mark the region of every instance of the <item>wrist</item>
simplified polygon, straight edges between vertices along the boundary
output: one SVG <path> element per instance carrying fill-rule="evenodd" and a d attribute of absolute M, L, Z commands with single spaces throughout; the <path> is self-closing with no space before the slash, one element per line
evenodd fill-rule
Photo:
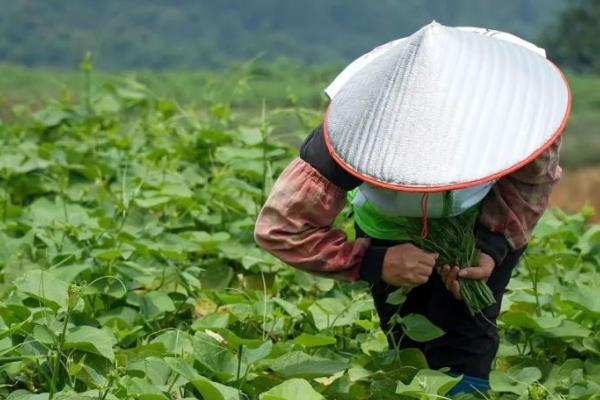
<path fill-rule="evenodd" d="M 366 251 L 363 257 L 359 272 L 359 279 L 363 280 L 371 284 L 374 284 L 380 281 L 381 279 L 385 256 L 388 248 L 383 246 L 374 246 L 370 245 Z"/>
<path fill-rule="evenodd" d="M 475 233 L 478 247 L 482 253 L 492 258 L 496 266 L 502 264 L 510 249 L 509 244 L 504 235 L 500 233 L 493 232 L 488 228 L 478 223 L 475 228 Z"/>

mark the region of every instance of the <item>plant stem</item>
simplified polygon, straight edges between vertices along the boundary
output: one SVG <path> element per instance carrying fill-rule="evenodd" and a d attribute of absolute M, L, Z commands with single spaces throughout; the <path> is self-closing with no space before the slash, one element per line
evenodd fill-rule
<path fill-rule="evenodd" d="M 60 361 L 62 354 L 67 329 L 70 317 L 71 311 L 71 307 L 69 306 L 66 313 L 61 334 L 58 339 L 56 353 L 53 364 L 51 380 L 50 385 L 50 390 L 49 399 L 51 400 L 54 396 L 56 392 L 56 386 L 59 373 Z"/>
<path fill-rule="evenodd" d="M 262 176 L 262 191 L 261 196 L 260 205 L 264 204 L 267 195 L 266 191 L 267 167 L 268 160 L 266 154 L 267 143 L 268 129 L 266 121 L 266 104 L 264 98 L 262 102 L 261 127 L 261 133 L 262 141 L 261 145 L 262 149 L 262 167 L 263 171 Z"/>
<path fill-rule="evenodd" d="M 241 371 L 241 367 L 243 352 L 244 347 L 243 345 L 239 345 L 238 352 L 238 361 L 236 377 L 236 381 L 239 381 L 240 379 Z"/>

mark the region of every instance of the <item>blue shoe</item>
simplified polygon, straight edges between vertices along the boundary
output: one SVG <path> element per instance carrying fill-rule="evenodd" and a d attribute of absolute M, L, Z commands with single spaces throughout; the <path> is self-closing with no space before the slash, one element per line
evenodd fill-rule
<path fill-rule="evenodd" d="M 490 389 L 489 380 L 484 379 L 471 376 L 463 375 L 462 380 L 448 392 L 448 395 L 455 395 L 461 393 L 473 393 L 484 392 Z"/>

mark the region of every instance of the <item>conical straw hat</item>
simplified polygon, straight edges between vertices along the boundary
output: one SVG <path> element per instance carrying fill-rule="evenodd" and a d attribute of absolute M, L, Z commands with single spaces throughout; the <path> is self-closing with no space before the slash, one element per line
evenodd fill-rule
<path fill-rule="evenodd" d="M 340 165 L 354 175 L 374 185 L 395 190 L 431 192 L 463 188 L 494 180 L 519 168 L 531 161 L 552 144 L 565 127 L 570 111 L 571 98 L 567 81 L 559 69 L 545 58 L 545 51 L 510 34 L 476 28 L 452 28 L 433 22 L 408 37 L 391 42 L 358 59 L 339 75 L 326 91 L 332 100 L 324 118 L 325 139 L 330 152 Z"/>

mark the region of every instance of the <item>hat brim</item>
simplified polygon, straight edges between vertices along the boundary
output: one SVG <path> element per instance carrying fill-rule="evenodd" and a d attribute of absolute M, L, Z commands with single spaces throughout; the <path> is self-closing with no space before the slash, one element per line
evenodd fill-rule
<path fill-rule="evenodd" d="M 565 128 L 570 114 L 572 98 L 565 75 L 554 64 L 532 51 L 522 48 L 518 50 L 508 47 L 508 55 L 521 58 L 511 64 L 511 58 L 499 59 L 508 70 L 503 77 L 501 72 L 490 77 L 483 74 L 473 76 L 456 74 L 457 79 L 469 80 L 478 90 L 470 88 L 478 95 L 465 98 L 458 104 L 453 104 L 464 116 L 459 115 L 459 119 L 472 121 L 463 125 L 438 119 L 432 122 L 423 117 L 429 125 L 419 126 L 418 116 L 409 115 L 398 106 L 397 97 L 401 96 L 400 90 L 408 90 L 406 84 L 382 95 L 375 91 L 361 97 L 361 80 L 370 79 L 369 84 L 373 83 L 372 75 L 378 71 L 365 65 L 341 87 L 326 111 L 323 124 L 325 141 L 330 154 L 342 168 L 362 180 L 379 187 L 401 191 L 434 192 L 466 188 L 498 179 L 524 166 L 535 159 L 553 143 Z M 498 79 L 506 84 L 507 78 L 527 84 L 529 76 L 511 76 L 526 72 L 519 63 L 536 67 L 543 76 L 530 87 L 514 89 L 516 106 L 503 98 L 492 98 L 505 105 L 497 110 L 484 109 L 477 98 L 484 89 L 497 87 L 498 93 L 506 93 L 505 89 L 499 88 Z M 361 118 L 418 119 L 407 125 L 415 130 L 393 130 L 403 122 L 385 121 L 392 129 L 380 129 L 382 124 L 374 122 L 366 125 L 371 128 L 366 134 Z M 427 128 L 435 124 L 451 126 L 455 134 L 438 138 L 431 135 L 419 142 Z M 463 162 L 468 165 L 477 165 L 478 158 L 490 165 L 478 166 L 471 176 L 454 166 Z M 474 136 L 477 143 L 488 143 L 485 153 L 471 148 L 465 135 Z M 432 142 L 437 149 L 447 146 L 457 153 L 448 156 L 427 147 Z M 515 121 L 506 110 L 528 114 Z M 420 106 L 427 103 L 410 97 L 411 93 L 401 95 Z M 490 62 L 482 56 L 474 64 L 486 66 Z M 496 46 L 498 39 L 488 38 L 491 42 L 485 45 Z M 335 122 L 332 130 L 331 115 L 337 111 Z M 490 121 L 481 121 L 479 113 L 486 115 Z M 428 111 L 413 106 L 414 113 Z M 411 160 L 409 164 L 400 162 L 403 156 Z M 407 40 L 398 41 L 398 46 L 406 46 Z M 389 146 L 401 147 L 398 151 L 390 151 Z M 489 162 L 493 157 L 500 157 L 500 161 Z M 389 79 L 383 72 L 382 80 Z M 370 164 L 363 159 L 374 159 Z M 459 50 L 468 53 L 469 48 Z M 486 131 L 492 126 L 493 132 Z M 547 88 L 541 83 L 549 83 Z M 447 160 L 457 160 L 453 164 Z"/>

